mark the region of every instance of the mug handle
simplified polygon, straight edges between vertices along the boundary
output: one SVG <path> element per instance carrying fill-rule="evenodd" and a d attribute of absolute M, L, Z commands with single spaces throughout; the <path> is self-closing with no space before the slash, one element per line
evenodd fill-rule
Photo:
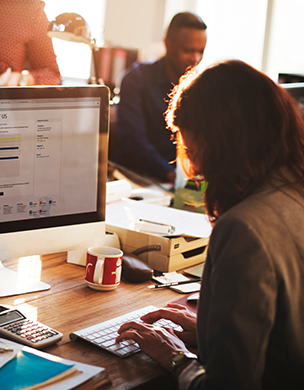
<path fill-rule="evenodd" d="M 88 263 L 86 266 L 85 279 L 87 279 L 89 274 L 89 269 L 94 266 L 93 265 L 92 263 Z"/>
<path fill-rule="evenodd" d="M 98 258 L 96 263 L 95 268 L 93 279 L 93 283 L 98 284 L 102 284 L 103 274 L 104 262 L 105 258 L 103 257 L 99 258 Z"/>

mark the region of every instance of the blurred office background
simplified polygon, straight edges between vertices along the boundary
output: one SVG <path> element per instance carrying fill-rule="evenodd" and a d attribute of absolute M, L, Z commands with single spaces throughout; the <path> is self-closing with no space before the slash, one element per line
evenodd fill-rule
<path fill-rule="evenodd" d="M 97 46 L 118 47 L 133 49 L 138 49 L 138 60 L 152 61 L 161 56 L 164 52 L 163 40 L 164 30 L 175 13 L 186 10 L 198 13 L 204 20 L 208 27 L 208 41 L 204 57 L 201 66 L 206 66 L 216 61 L 227 58 L 238 58 L 263 71 L 277 82 L 279 73 L 304 74 L 304 33 L 303 28 L 304 0 L 299 0 L 44 0 L 46 4 L 45 9 L 49 21 L 64 12 L 74 12 L 79 14 L 86 20 L 90 27 L 92 36 L 96 39 Z M 90 47 L 81 43 L 72 43 L 53 38 L 54 47 L 62 76 L 83 79 L 89 79 L 91 68 Z"/>

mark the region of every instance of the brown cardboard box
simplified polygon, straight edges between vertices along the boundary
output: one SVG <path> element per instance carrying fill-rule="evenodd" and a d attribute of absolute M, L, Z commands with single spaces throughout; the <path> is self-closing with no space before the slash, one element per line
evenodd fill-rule
<path fill-rule="evenodd" d="M 120 241 L 121 247 L 124 253 L 135 253 L 143 261 L 153 269 L 163 272 L 170 272 L 183 269 L 204 262 L 206 257 L 207 249 L 209 238 L 201 238 L 186 236 L 160 236 L 149 233 L 141 232 L 106 224 L 107 231 L 116 233 Z"/>
<path fill-rule="evenodd" d="M 129 254 L 134 253 L 143 261 L 155 270 L 163 272 L 169 272 L 183 269 L 201 263 L 205 260 L 209 239 L 212 229 L 211 225 L 206 215 L 142 202 L 128 199 L 121 200 L 107 204 L 106 213 L 106 230 L 117 234 L 123 251 Z M 164 224 L 173 228 L 174 234 L 159 234 L 144 231 L 137 229 L 137 222 L 141 220 L 159 225 Z"/>

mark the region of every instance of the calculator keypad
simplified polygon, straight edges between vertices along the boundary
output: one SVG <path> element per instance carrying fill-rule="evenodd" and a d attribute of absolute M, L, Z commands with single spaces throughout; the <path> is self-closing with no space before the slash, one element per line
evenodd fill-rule
<path fill-rule="evenodd" d="M 24 319 L 4 326 L 4 329 L 32 343 L 36 343 L 43 340 L 50 338 L 58 334 L 59 333 L 50 328 L 44 325 L 34 321 L 28 319 Z"/>

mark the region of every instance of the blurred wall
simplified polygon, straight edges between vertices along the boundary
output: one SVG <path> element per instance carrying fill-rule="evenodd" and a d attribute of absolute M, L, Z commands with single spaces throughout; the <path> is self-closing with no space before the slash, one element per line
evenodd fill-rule
<path fill-rule="evenodd" d="M 121 46 L 127 48 L 136 48 L 140 50 L 140 60 L 152 60 L 156 57 L 160 56 L 164 51 L 163 42 L 163 31 L 166 1 L 167 0 L 108 0 L 106 7 L 104 36 L 106 45 L 113 46 Z"/>

